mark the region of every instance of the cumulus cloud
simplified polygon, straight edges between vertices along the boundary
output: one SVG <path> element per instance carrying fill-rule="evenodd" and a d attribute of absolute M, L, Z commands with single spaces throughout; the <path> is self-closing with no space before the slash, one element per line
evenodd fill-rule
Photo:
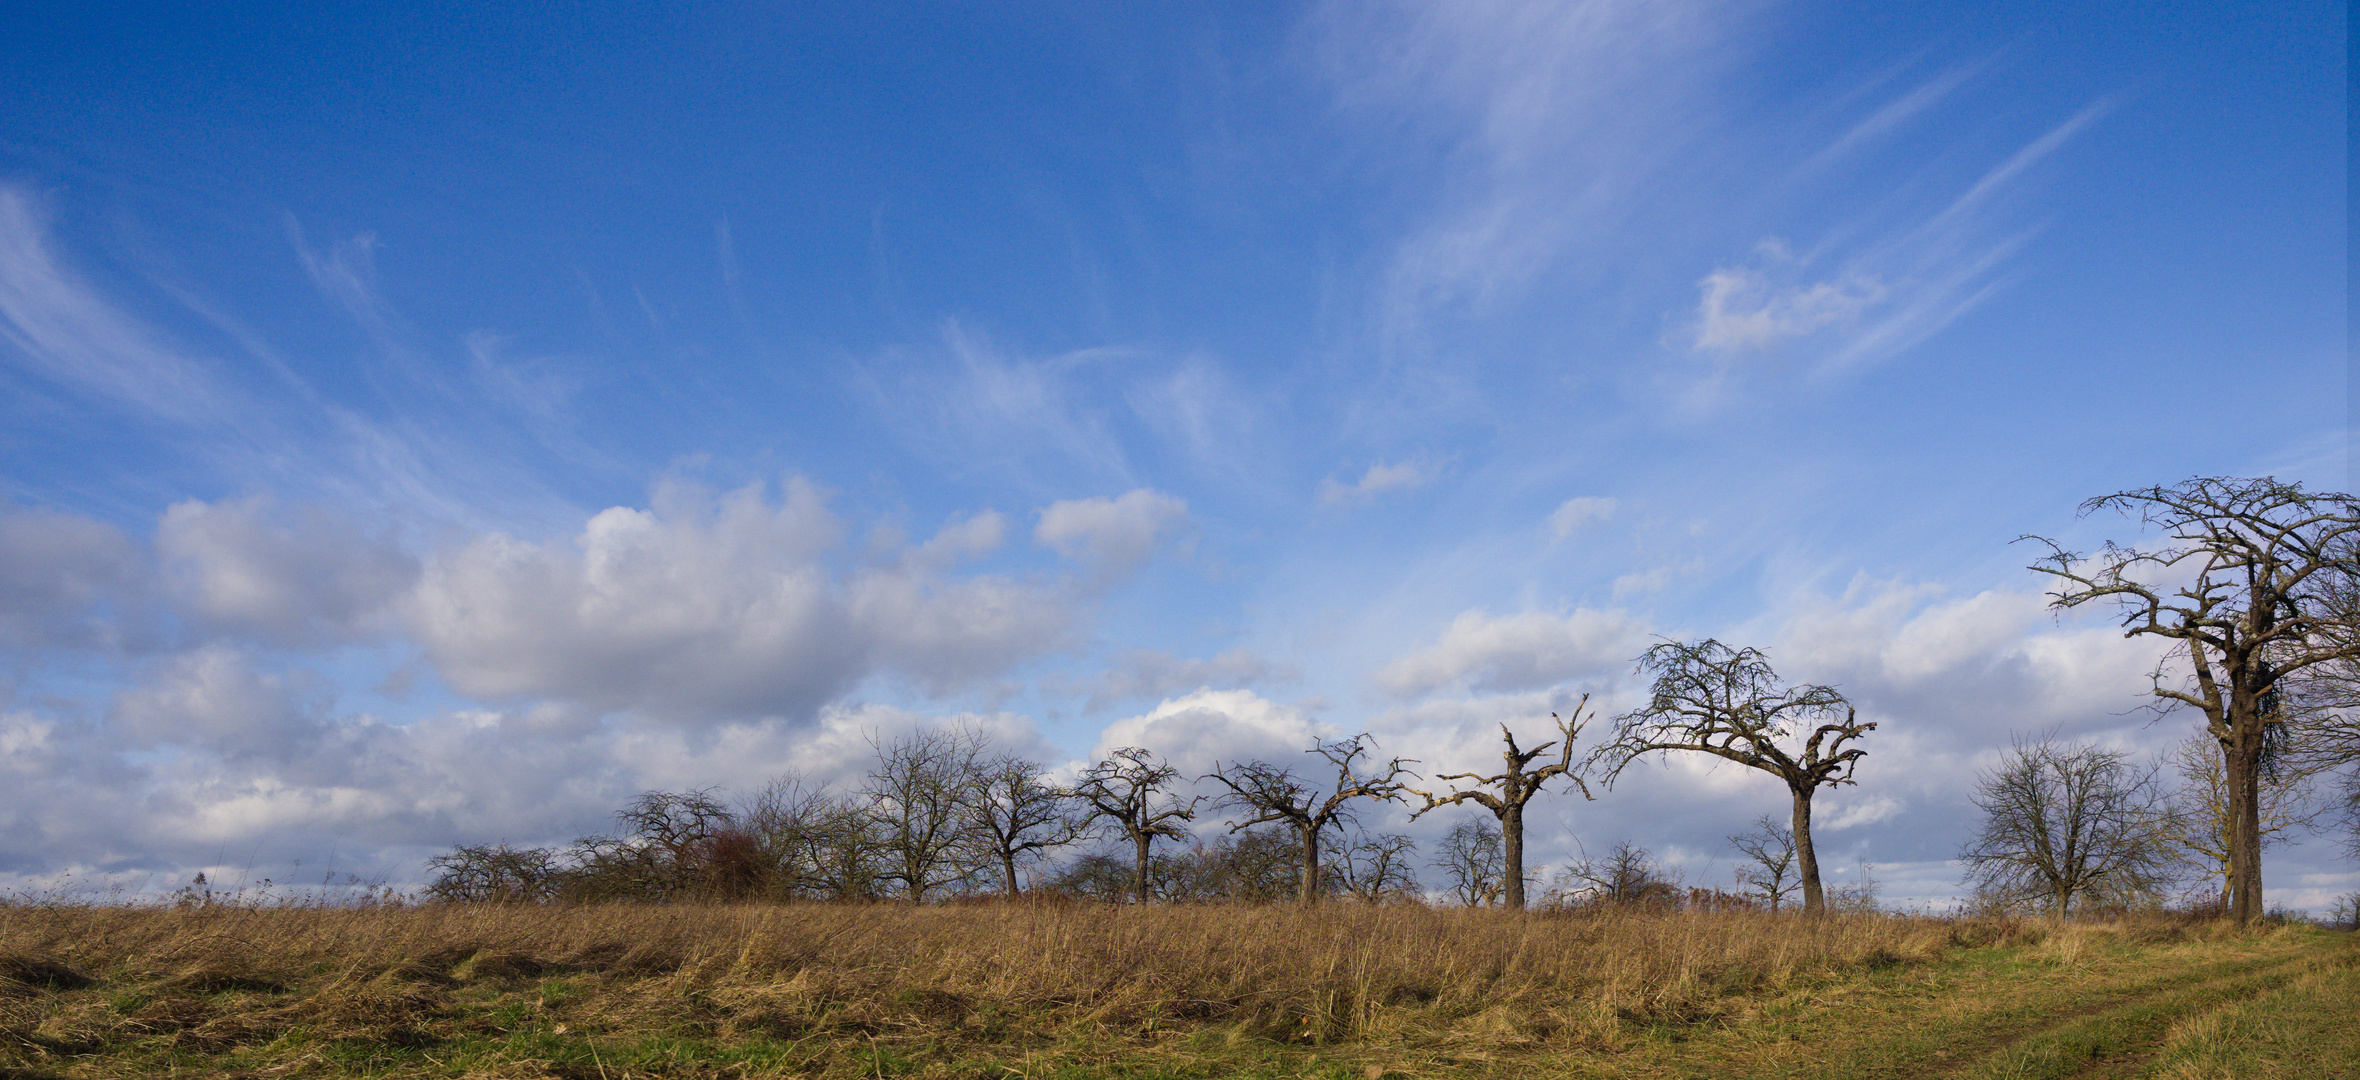
<path fill-rule="evenodd" d="M 1604 520 L 1612 516 L 1617 507 L 1617 501 L 1610 497 L 1581 496 L 1568 499 L 1562 503 L 1549 515 L 1548 521 L 1554 540 L 1564 540 L 1587 525 Z"/>
<path fill-rule="evenodd" d="M 323 726 L 327 695 L 316 680 L 259 672 L 247 656 L 226 646 L 212 645 L 165 661 L 151 670 L 141 685 L 118 694 L 108 717 L 111 724 L 142 747 L 164 744 L 213 750 L 229 755 L 286 760 L 316 743 Z"/>
<path fill-rule="evenodd" d="M 111 525 L 70 514 L 0 508 L 0 645 L 23 647 L 113 648 L 138 631 L 133 624 L 148 575 L 143 552 Z"/>
<path fill-rule="evenodd" d="M 1162 702 L 1146 714 L 1117 721 L 1104 729 L 1092 755 L 1102 756 L 1116 748 L 1136 746 L 1151 750 L 1189 777 L 1209 773 L 1219 764 L 1251 759 L 1290 762 L 1318 739 L 1336 734 L 1330 727 L 1313 723 L 1300 708 L 1272 702 L 1251 690 L 1202 690 Z"/>
<path fill-rule="evenodd" d="M 1434 645 L 1395 658 L 1375 674 L 1378 686 L 1402 697 L 1418 694 L 1464 679 L 1476 690 L 1523 690 L 1544 688 L 1580 676 L 1597 674 L 1628 664 L 1645 646 L 1645 625 L 1621 612 L 1582 608 L 1561 616 L 1538 611 L 1496 617 L 1478 609 L 1456 616 Z"/>
<path fill-rule="evenodd" d="M 1183 528 L 1189 519 L 1186 503 L 1177 497 L 1142 487 L 1113 498 L 1101 497 L 1059 501 L 1043 510 L 1034 533 L 1036 541 L 1071 559 L 1079 560 L 1099 574 L 1119 574 L 1134 568 L 1148 558 L 1161 538 Z"/>
<path fill-rule="evenodd" d="M 417 633 L 440 673 L 460 692 L 492 699 L 550 697 L 704 722 L 769 714 L 804 720 L 874 672 L 889 671 L 913 678 L 932 692 L 948 692 L 1063 643 L 1078 613 L 1058 588 L 987 575 L 952 580 L 933 571 L 924 558 L 837 574 L 826 559 L 844 530 L 815 488 L 790 480 L 778 506 L 753 486 L 716 499 L 689 488 L 666 487 L 648 510 L 618 507 L 597 513 L 571 543 L 529 543 L 494 533 L 430 560 L 416 596 Z M 1065 527 L 1054 535 L 1102 562 L 1123 560 L 1151 541 L 1166 497 L 1104 501 L 1104 513 L 1053 511 L 1043 517 Z M 996 528 L 988 518 L 957 522 L 931 551 L 974 550 Z"/>
<path fill-rule="evenodd" d="M 286 644 L 319 644 L 347 639 L 383 625 L 386 612 L 415 584 L 419 563 L 386 535 L 370 536 L 352 522 L 315 509 L 281 516 L 269 499 L 256 497 L 227 503 L 180 502 L 167 509 L 158 526 L 155 543 L 167 590 L 179 611 L 206 625 Z"/>
<path fill-rule="evenodd" d="M 1349 484 L 1340 483 L 1332 477 L 1323 479 L 1318 490 L 1318 502 L 1323 508 L 1367 504 L 1386 491 L 1414 489 L 1429 483 L 1438 475 L 1436 469 L 1421 463 L 1412 461 L 1394 464 L 1382 463 L 1372 464 L 1355 483 Z"/>

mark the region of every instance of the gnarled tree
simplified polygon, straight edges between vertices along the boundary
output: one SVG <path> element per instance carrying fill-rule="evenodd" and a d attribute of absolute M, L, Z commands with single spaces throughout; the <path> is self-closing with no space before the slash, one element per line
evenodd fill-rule
<path fill-rule="evenodd" d="M 1357 763 L 1374 741 L 1365 733 L 1346 739 L 1316 742 L 1307 752 L 1321 757 L 1336 771 L 1334 785 L 1314 784 L 1287 768 L 1264 762 L 1245 762 L 1217 768 L 1209 777 L 1230 789 L 1223 802 L 1251 816 L 1233 825 L 1233 832 L 1266 823 L 1278 823 L 1295 830 L 1301 862 L 1300 903 L 1315 904 L 1321 892 L 1321 844 L 1323 831 L 1348 820 L 1351 800 L 1397 801 L 1406 789 L 1400 780 L 1408 772 L 1401 758 L 1390 759 L 1380 771 L 1361 772 Z"/>
<path fill-rule="evenodd" d="M 1168 790 L 1178 771 L 1169 765 L 1157 763 L 1149 750 L 1135 747 L 1119 748 L 1087 770 L 1075 785 L 1074 794 L 1089 805 L 1087 821 L 1108 820 L 1122 837 L 1135 846 L 1133 889 L 1135 902 L 1145 904 L 1149 900 L 1151 847 L 1156 837 L 1179 838 L 1188 834 L 1180 823 L 1194 820 L 1197 800 L 1181 801 Z"/>
<path fill-rule="evenodd" d="M 1639 660 L 1639 670 L 1656 674 L 1649 704 L 1616 718 L 1613 740 L 1594 751 L 1584 766 L 1602 766 L 1609 786 L 1633 763 L 1651 752 L 1687 751 L 1709 754 L 1777 776 L 1788 788 L 1792 801 L 1791 826 L 1807 913 L 1824 912 L 1825 900 L 1810 832 L 1812 797 L 1819 788 L 1853 783 L 1852 773 L 1866 749 L 1848 745 L 1878 726 L 1858 720 L 1855 710 L 1835 687 L 1822 685 L 1785 686 L 1758 649 L 1734 649 L 1711 638 L 1692 643 L 1664 642 L 1649 649 Z"/>
<path fill-rule="evenodd" d="M 1593 797 L 1581 777 L 1573 773 L 1572 753 L 1574 743 L 1586 719 L 1583 714 L 1589 696 L 1585 694 L 1573 709 L 1571 721 L 1551 714 L 1561 738 L 1539 744 L 1529 750 L 1520 749 L 1513 733 L 1502 723 L 1504 772 L 1488 777 L 1472 773 L 1439 775 L 1440 780 L 1467 780 L 1474 784 L 1495 787 L 1497 794 L 1480 789 L 1456 790 L 1440 800 L 1425 792 L 1415 792 L 1424 803 L 1412 819 L 1440 807 L 1472 801 L 1490 811 L 1499 823 L 1505 861 L 1503 880 L 1506 907 L 1522 911 L 1526 906 L 1523 851 L 1525 806 L 1539 794 L 1547 780 L 1566 775 L 1587 800 Z M 1552 746 L 1559 747 L 1558 759 L 1535 770 L 1529 766 Z"/>
<path fill-rule="evenodd" d="M 2080 513 L 2116 510 L 2165 535 L 2151 547 L 2108 545 L 2087 558 L 2035 536 L 2051 553 L 2031 567 L 2061 582 L 2049 597 L 2060 611 L 2103 600 L 2121 604 L 2126 636 L 2153 636 L 2173 642 L 2190 667 L 2185 677 L 2159 667 L 2151 690 L 2163 707 L 2188 706 L 2199 710 L 2222 757 L 2232 829 L 2228 838 L 2230 910 L 2242 922 L 2262 915 L 2260 782 L 2292 735 L 2281 689 L 2291 678 L 2360 656 L 2360 615 L 2339 591 L 2346 585 L 2360 528 L 2360 503 L 2348 494 L 2316 494 L 2277 480 L 2200 477 L 2172 486 L 2129 490 L 2087 500 Z"/>

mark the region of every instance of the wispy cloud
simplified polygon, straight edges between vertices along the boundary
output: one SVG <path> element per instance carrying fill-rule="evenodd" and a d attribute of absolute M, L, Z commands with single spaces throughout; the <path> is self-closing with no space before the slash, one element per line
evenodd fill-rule
<path fill-rule="evenodd" d="M 1714 47 L 1744 20 L 1729 4 L 1595 0 L 1549 4 L 1502 1 L 1468 3 L 1329 4 L 1314 15 L 1322 60 L 1346 109 L 1369 118 L 1392 154 L 1410 153 L 1436 164 L 1442 179 L 1430 189 L 1432 201 L 1392 252 L 1380 302 L 1380 331 L 1389 343 L 1414 338 L 1429 320 L 1443 312 L 1482 313 L 1520 297 L 1534 277 L 1611 231 L 1634 197 L 1702 131 L 1693 120 L 1717 74 Z"/>
<path fill-rule="evenodd" d="M 1719 267 L 1699 282 L 1701 297 L 1693 344 L 1697 349 L 1727 355 L 1748 352 L 1768 352 L 1788 342 L 1855 325 L 1867 311 L 1887 297 L 1888 287 L 1873 276 L 1851 273 L 1838 280 L 1794 281 L 1799 267 L 1783 242 L 1771 239 L 1759 245 L 1756 264 Z"/>
<path fill-rule="evenodd" d="M 1330 508 L 1368 503 L 1386 492 L 1412 489 L 1426 485 L 1439 476 L 1439 469 L 1416 460 L 1396 463 L 1379 462 L 1368 467 L 1357 481 L 1347 484 L 1330 477 L 1322 480 L 1317 493 L 1319 505 Z"/>
<path fill-rule="evenodd" d="M 1562 541 L 1588 525 L 1611 517 L 1617 508 L 1617 500 L 1611 497 L 1581 496 L 1568 499 L 1559 505 L 1549 516 L 1548 521 L 1553 539 Z"/>
<path fill-rule="evenodd" d="M 2111 101 L 2100 100 L 2039 135 L 1982 174 L 1960 194 L 1939 209 L 1840 252 L 1819 251 L 1798 255 L 1779 239 L 1761 241 L 1749 260 L 1717 266 L 1698 282 L 1699 298 L 1688 332 L 1688 347 L 1726 362 L 1742 355 L 1807 349 L 1820 370 L 1836 370 L 1898 354 L 1933 335 L 1988 298 L 2004 283 L 2003 268 L 2030 238 L 2032 226 L 2008 223 L 1998 205 L 2000 195 L 2110 110 Z"/>
<path fill-rule="evenodd" d="M 166 342 L 153 328 L 122 313 L 66 267 L 53 251 L 41 210 L 33 195 L 13 187 L 0 186 L 0 333 L 25 365 L 49 381 L 168 421 L 191 422 L 222 419 L 228 411 L 223 390 L 204 366 Z"/>

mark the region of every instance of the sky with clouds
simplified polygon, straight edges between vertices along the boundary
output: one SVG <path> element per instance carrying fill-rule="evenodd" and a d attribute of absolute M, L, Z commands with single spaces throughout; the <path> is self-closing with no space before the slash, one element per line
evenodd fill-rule
<path fill-rule="evenodd" d="M 1430 775 L 1490 764 L 1503 721 L 1529 736 L 1582 698 L 1607 717 L 1640 700 L 1632 660 L 1654 640 L 1710 635 L 1763 648 L 1786 676 L 1840 686 L 1878 726 L 1856 784 L 1823 797 L 1821 856 L 1839 884 L 1869 861 L 1896 903 L 1954 897 L 1972 779 L 2019 733 L 2049 731 L 2149 753 L 2184 737 L 2193 721 L 2138 712 L 2158 651 L 2094 617 L 2053 617 L 2018 535 L 2132 539 L 2128 521 L 2074 515 L 2084 497 L 2205 474 L 2264 475 L 2349 491 L 2343 7 L 2332 4 L 1373 2 L 1369 3 L 672 6 L 17 6 L 0 23 L 0 647 L 0 881 L 168 890 L 189 876 L 418 880 L 424 856 L 460 842 L 569 840 L 639 790 L 857 776 L 873 735 L 962 718 L 1055 765 L 1142 744 L 1192 770 L 1364 730 Z M 1727 835 L 1784 803 L 1773 779 L 1671 760 L 1599 793 L 1535 804 L 1533 856 L 1547 866 L 1632 840 L 1705 885 L 1728 879 Z M 2270 900 L 2322 908 L 2360 875 L 2320 838 L 2267 860 Z M 1457 811 L 1370 824 L 1439 836 Z"/>

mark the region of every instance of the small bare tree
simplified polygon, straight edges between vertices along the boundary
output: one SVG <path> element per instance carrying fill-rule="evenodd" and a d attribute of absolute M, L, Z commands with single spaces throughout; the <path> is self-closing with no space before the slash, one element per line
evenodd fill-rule
<path fill-rule="evenodd" d="M 1333 875 L 1345 891 L 1365 902 L 1372 903 L 1415 894 L 1420 888 L 1410 859 L 1418 845 L 1407 836 L 1389 833 L 1361 834 L 1338 849 L 1333 862 Z"/>
<path fill-rule="evenodd" d="M 1619 844 L 1603 859 L 1582 858 L 1564 868 L 1561 880 L 1595 903 L 1625 906 L 1667 907 L 1676 905 L 1679 899 L 1680 879 L 1657 864 L 1648 849 L 1626 841 Z"/>
<path fill-rule="evenodd" d="M 1751 831 L 1729 836 L 1728 841 L 1747 857 L 1750 864 L 1740 869 L 1740 882 L 1762 899 L 1773 913 L 1779 910 L 1783 901 L 1797 890 L 1799 882 L 1795 869 L 1796 847 L 1792 832 L 1766 813 L 1757 819 Z"/>
<path fill-rule="evenodd" d="M 2089 499 L 2082 512 L 2119 511 L 2167 535 L 2156 547 L 2107 546 L 2087 558 L 2044 538 L 2031 537 L 2051 552 L 2031 568 L 2058 579 L 2051 606 L 2063 610 L 2098 601 L 2120 604 L 2126 636 L 2151 636 L 2174 642 L 2190 666 L 2186 680 L 2157 669 L 2150 688 L 2160 707 L 2190 706 L 2201 712 L 2222 756 L 2228 798 L 2231 913 L 2245 923 L 2262 916 L 2260 788 L 2269 758 L 2289 741 L 2282 683 L 2311 670 L 2360 659 L 2360 607 L 2347 602 L 2354 545 L 2360 538 L 2360 501 L 2347 494 L 2315 493 L 2272 479 L 2195 478 L 2170 487 L 2135 489 Z"/>
<path fill-rule="evenodd" d="M 1792 799 L 1791 826 L 1807 913 L 1819 914 L 1826 906 L 1810 828 L 1812 797 L 1819 788 L 1853 783 L 1852 774 L 1865 749 L 1845 746 L 1878 726 L 1858 721 L 1855 711 L 1835 687 L 1822 685 L 1784 686 L 1758 649 L 1733 649 L 1711 638 L 1692 643 L 1663 642 L 1640 657 L 1639 669 L 1656 673 L 1649 704 L 1617 718 L 1614 740 L 1595 751 L 1587 764 L 1603 765 L 1609 786 L 1634 762 L 1648 753 L 1675 751 L 1706 753 L 1777 776 L 1788 788 Z"/>
<path fill-rule="evenodd" d="M 1473 907 L 1499 902 L 1502 893 L 1505 862 L 1501 829 L 1492 822 L 1479 819 L 1466 819 L 1458 822 L 1445 834 L 1440 855 L 1434 865 L 1446 875 L 1452 897 L 1465 906 Z"/>
<path fill-rule="evenodd" d="M 427 865 L 436 875 L 426 888 L 427 895 L 438 901 L 469 903 L 536 903 L 555 897 L 561 874 L 556 852 L 548 848 L 514 847 L 502 842 L 496 845 L 460 846 L 447 853 L 429 858 Z"/>
<path fill-rule="evenodd" d="M 885 846 L 867 798 L 805 782 L 800 776 L 790 773 L 774 779 L 751 799 L 740 818 L 754 838 L 770 874 L 773 893 L 783 899 L 869 899 L 878 895 Z"/>
<path fill-rule="evenodd" d="M 1353 800 L 1398 801 L 1406 789 L 1400 779 L 1409 773 L 1402 758 L 1390 759 L 1380 771 L 1360 772 L 1357 762 L 1374 742 L 1366 733 L 1345 739 L 1317 742 L 1306 752 L 1321 757 L 1336 771 L 1334 785 L 1315 785 L 1287 768 L 1263 762 L 1243 762 L 1221 767 L 1207 777 L 1230 788 L 1222 802 L 1251 817 L 1233 824 L 1233 832 L 1266 823 L 1280 823 L 1295 830 L 1302 868 L 1300 903 L 1315 904 L 1321 892 L 1321 835 L 1329 828 L 1350 821 L 1350 804 Z"/>
<path fill-rule="evenodd" d="M 1136 858 L 1133 881 L 1134 902 L 1147 904 L 1150 894 L 1151 845 L 1157 837 L 1178 838 L 1188 835 L 1180 823 L 1194 820 L 1198 800 L 1180 800 L 1168 790 L 1179 774 L 1173 767 L 1156 762 L 1153 754 L 1144 748 L 1128 747 L 1116 750 L 1086 771 L 1075 785 L 1074 794 L 1089 805 L 1087 822 L 1107 820 L 1121 837 L 1133 844 Z"/>
<path fill-rule="evenodd" d="M 2087 746 L 2062 746 L 2049 739 L 2018 742 L 2000 764 L 1980 777 L 1973 800 L 1984 819 L 1978 831 L 1959 853 L 1968 868 L 1967 882 L 1988 898 L 2011 902 L 2045 902 L 2058 919 L 2069 913 L 2076 899 L 2097 896 L 2127 902 L 2155 894 L 2168 880 L 2173 861 L 2174 824 L 2166 795 L 2157 785 L 2154 772 L 2136 769 L 2124 753 Z"/>
<path fill-rule="evenodd" d="M 1467 781 L 1496 788 L 1496 794 L 1481 789 L 1457 790 L 1439 800 L 1426 792 L 1415 792 L 1424 803 L 1412 819 L 1435 809 L 1472 800 L 1486 809 L 1497 819 L 1505 855 L 1504 885 L 1506 906 L 1512 910 L 1525 909 L 1524 826 L 1525 807 L 1550 779 L 1565 775 L 1588 800 L 1593 798 L 1582 778 L 1573 771 L 1572 750 L 1586 718 L 1582 716 L 1588 699 L 1586 693 L 1574 707 L 1570 721 L 1551 714 L 1560 737 L 1526 750 L 1519 748 L 1513 732 L 1503 723 L 1501 729 L 1505 744 L 1503 773 L 1486 777 L 1471 773 L 1439 775 L 1437 779 Z M 1558 759 L 1535 770 L 1529 766 L 1552 746 L 1559 747 Z"/>
<path fill-rule="evenodd" d="M 2229 850 L 2236 831 L 2225 767 L 2216 740 L 2201 731 L 2170 749 L 2165 759 L 2181 783 L 2171 798 L 2174 810 L 2172 837 L 2186 863 L 2210 880 L 2224 912 L 2228 911 L 2232 892 Z M 2265 768 L 2257 786 L 2260 845 L 2264 851 L 2294 830 L 2311 827 L 2333 807 L 2310 797 L 2310 773 L 2290 766 L 2273 770 Z"/>
<path fill-rule="evenodd" d="M 871 740 L 878 759 L 863 788 L 885 850 L 884 878 L 897 883 L 902 897 L 922 903 L 932 891 L 970 878 L 976 853 L 966 796 L 976 785 L 983 746 L 981 736 L 964 728 L 937 728 L 913 732 L 888 741 Z"/>
<path fill-rule="evenodd" d="M 1005 897 L 1019 897 L 1018 866 L 1031 863 L 1050 850 L 1070 844 L 1080 836 L 1085 826 L 1072 811 L 1075 799 L 1073 793 L 1044 781 L 1040 764 L 1008 754 L 983 762 L 964 798 L 970 824 L 987 847 L 1002 872 Z"/>

